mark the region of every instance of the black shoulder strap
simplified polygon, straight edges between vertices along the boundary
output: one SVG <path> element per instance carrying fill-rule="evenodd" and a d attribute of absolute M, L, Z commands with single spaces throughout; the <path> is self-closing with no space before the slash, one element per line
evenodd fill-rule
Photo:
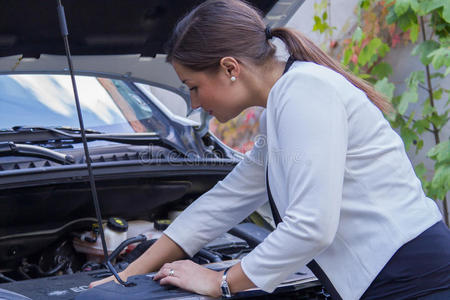
<path fill-rule="evenodd" d="M 266 185 L 269 202 L 271 209 L 274 221 L 276 226 L 282 221 L 280 215 L 278 211 L 275 203 L 272 196 L 270 189 L 268 175 L 268 165 L 267 163 L 266 174 Z M 283 75 L 287 72 L 292 65 L 296 59 L 291 55 L 288 59 L 286 63 L 285 68 L 283 72 Z"/>
<path fill-rule="evenodd" d="M 266 185 L 269 202 L 271 209 L 274 221 L 276 226 L 282 221 L 278 210 L 275 203 L 274 202 L 270 189 L 268 177 L 268 166 L 267 164 L 266 175 Z"/>
<path fill-rule="evenodd" d="M 283 72 L 283 75 L 288 71 L 291 66 L 295 61 L 296 59 L 291 55 L 288 59 L 286 63 L 285 68 Z"/>

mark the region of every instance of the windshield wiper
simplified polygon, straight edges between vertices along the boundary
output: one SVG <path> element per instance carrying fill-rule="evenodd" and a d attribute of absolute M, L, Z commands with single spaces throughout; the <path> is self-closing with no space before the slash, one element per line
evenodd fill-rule
<path fill-rule="evenodd" d="M 76 162 L 73 156 L 68 154 L 63 154 L 53 150 L 48 149 L 44 147 L 34 145 L 18 144 L 11 142 L 0 142 L 0 156 L 27 156 L 43 158 L 47 159 L 63 164 L 72 164 Z"/>
<path fill-rule="evenodd" d="M 25 143 L 47 142 L 53 140 L 71 140 L 74 142 L 82 142 L 82 135 L 78 133 L 80 129 L 68 127 L 37 127 L 15 126 L 7 131 L 0 131 L 0 142 L 9 142 L 11 141 Z M 177 152 L 179 154 L 186 156 L 183 149 L 182 149 L 176 144 L 167 139 L 163 138 L 157 133 L 153 132 L 143 133 L 116 133 L 118 134 L 104 133 L 88 129 L 86 131 L 85 129 L 87 141 L 99 140 L 136 145 L 150 145 L 161 146 Z"/>
<path fill-rule="evenodd" d="M 43 127 L 35 126 L 13 126 L 11 131 L 9 132 L 34 132 L 38 130 L 43 131 L 47 131 L 54 132 L 59 134 L 63 134 L 67 132 L 76 133 L 81 133 L 81 129 L 67 126 L 51 127 L 41 126 Z M 85 133 L 101 134 L 102 132 L 90 129 L 85 129 Z"/>

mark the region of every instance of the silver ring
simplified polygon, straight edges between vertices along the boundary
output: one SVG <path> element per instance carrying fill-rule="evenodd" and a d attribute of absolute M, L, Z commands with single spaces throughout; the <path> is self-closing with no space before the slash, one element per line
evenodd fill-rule
<path fill-rule="evenodd" d="M 169 271 L 169 276 L 174 276 L 174 271 L 175 270 L 171 269 Z"/>

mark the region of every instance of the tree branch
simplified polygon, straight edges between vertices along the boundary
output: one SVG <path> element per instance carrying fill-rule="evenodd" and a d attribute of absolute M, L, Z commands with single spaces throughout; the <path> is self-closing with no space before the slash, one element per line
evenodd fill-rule
<path fill-rule="evenodd" d="M 425 65 L 426 71 L 426 76 L 428 88 L 429 97 L 430 101 L 430 105 L 434 108 L 433 88 L 432 88 L 430 71 L 429 64 Z M 443 202 L 443 206 L 445 223 L 446 223 L 448 227 L 449 225 L 448 217 L 449 217 L 447 201 L 446 196 L 444 196 Z M 440 143 L 439 131 L 441 131 L 431 122 L 432 127 L 433 129 L 432 131 L 434 135 L 436 145 Z M 423 16 L 420 16 L 420 22 L 423 40 L 426 41 L 426 38 L 424 22 Z M 434 29 L 433 32 L 431 33 L 434 33 Z M 431 37 L 433 36 L 432 34 Z"/>
<path fill-rule="evenodd" d="M 420 84 L 418 84 L 419 87 L 429 92 L 429 89 L 426 87 Z"/>
<path fill-rule="evenodd" d="M 431 77 L 430 73 L 429 64 L 425 65 L 426 71 L 426 77 L 428 88 L 428 92 L 430 101 L 430 105 L 434 108 L 435 107 L 433 94 L 433 90 L 431 81 Z M 432 122 L 433 132 L 436 144 L 440 143 L 439 131 L 438 127 L 437 129 L 433 123 Z M 424 21 L 422 16 L 420 16 L 420 22 L 423 40 L 426 41 L 426 37 L 425 30 Z"/>

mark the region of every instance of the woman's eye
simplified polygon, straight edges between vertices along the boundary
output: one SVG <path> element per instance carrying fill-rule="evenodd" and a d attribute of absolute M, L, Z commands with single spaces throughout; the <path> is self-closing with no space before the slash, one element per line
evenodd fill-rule
<path fill-rule="evenodd" d="M 190 91 L 194 91 L 197 90 L 197 87 L 194 87 L 190 88 Z"/>

